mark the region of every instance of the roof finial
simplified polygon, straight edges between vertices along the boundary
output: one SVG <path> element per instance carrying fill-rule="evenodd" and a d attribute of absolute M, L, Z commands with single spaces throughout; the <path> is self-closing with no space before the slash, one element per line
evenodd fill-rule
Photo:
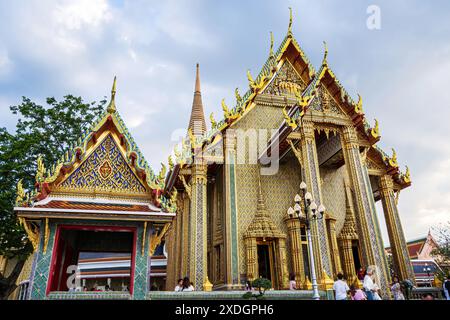
<path fill-rule="evenodd" d="M 200 82 L 199 67 L 199 63 L 197 63 L 196 66 L 196 77 L 195 88 L 195 92 L 201 92 L 200 86 Z"/>
<path fill-rule="evenodd" d="M 290 7 L 289 6 L 290 16 L 288 28 L 288 35 L 291 36 L 292 36 L 292 18 L 293 20 L 292 15 L 292 8 Z"/>
<path fill-rule="evenodd" d="M 274 56 L 273 47 L 274 41 L 273 37 L 273 33 L 271 31 L 270 33 L 270 49 L 269 56 L 272 57 Z"/>
<path fill-rule="evenodd" d="M 323 64 L 326 65 L 327 65 L 328 48 L 326 41 L 323 41 L 324 45 L 324 51 Z"/>
<path fill-rule="evenodd" d="M 202 100 L 200 86 L 200 80 L 199 65 L 197 62 L 196 67 L 196 72 L 195 87 L 194 96 L 188 128 L 192 130 L 192 133 L 196 136 L 200 136 L 204 134 L 206 130 L 206 125 Z"/>
<path fill-rule="evenodd" d="M 115 100 L 116 88 L 116 77 L 115 75 L 111 92 L 111 99 L 109 104 L 107 108 L 107 112 L 112 113 L 116 112 Z"/>

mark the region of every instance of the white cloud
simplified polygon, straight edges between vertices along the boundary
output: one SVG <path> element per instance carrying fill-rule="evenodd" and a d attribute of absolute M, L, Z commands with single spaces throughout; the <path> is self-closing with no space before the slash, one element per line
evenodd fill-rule
<path fill-rule="evenodd" d="M 59 1 L 56 7 L 53 11 L 53 18 L 56 23 L 61 25 L 70 30 L 78 30 L 85 26 L 91 26 L 95 27 L 102 23 L 111 19 L 112 17 L 108 4 L 106 0 L 78 0 L 76 1 Z"/>

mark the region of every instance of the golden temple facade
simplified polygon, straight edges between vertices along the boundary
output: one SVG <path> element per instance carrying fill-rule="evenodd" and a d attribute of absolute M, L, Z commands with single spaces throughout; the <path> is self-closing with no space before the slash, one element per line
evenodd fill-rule
<path fill-rule="evenodd" d="M 167 194 L 177 190 L 177 213 L 166 236 L 166 246 L 168 254 L 167 290 L 173 290 L 177 280 L 189 275 L 197 290 L 230 290 L 242 288 L 247 281 L 261 277 L 270 278 L 275 289 L 288 289 L 290 277 L 294 277 L 298 288 L 311 288 L 310 267 L 304 224 L 294 215 L 288 213 L 288 209 L 294 206 L 294 196 L 300 192 L 300 183 L 304 180 L 315 202 L 325 206 L 324 218 L 312 224 L 312 244 L 319 287 L 323 288 L 341 271 L 351 283 L 355 282 L 359 267 L 375 266 L 377 281 L 384 295 L 388 296 L 391 276 L 384 250 L 375 203 L 381 200 L 393 256 L 394 273 L 401 279 L 414 279 L 397 206 L 399 191 L 411 185 L 409 170 L 400 171 L 395 150 L 390 156 L 376 146 L 381 137 L 378 121 L 366 121 L 361 97 L 354 101 L 339 82 L 328 63 L 326 44 L 322 63 L 316 72 L 292 33 L 292 14 L 287 33 L 278 48 L 274 49 L 272 35 L 268 59 L 257 76 L 247 73 L 249 89 L 242 97 L 236 88 L 236 101 L 231 108 L 222 100 L 223 119 L 217 122 L 211 113 L 211 129 L 207 131 L 201 96 L 199 67 L 197 71 L 194 98 L 187 137 L 174 152 L 176 161 L 169 160 L 170 169 L 166 179 L 165 190 Z"/>

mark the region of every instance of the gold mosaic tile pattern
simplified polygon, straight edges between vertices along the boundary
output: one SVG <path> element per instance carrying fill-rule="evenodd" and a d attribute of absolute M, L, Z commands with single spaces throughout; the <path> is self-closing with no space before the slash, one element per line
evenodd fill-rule
<path fill-rule="evenodd" d="M 277 174 L 269 176 L 261 176 L 262 189 L 267 208 L 272 220 L 287 237 L 287 228 L 283 220 L 286 214 L 288 207 L 293 205 L 293 198 L 298 191 L 300 182 L 300 168 L 296 158 L 291 157 L 281 164 Z M 243 240 L 243 236 L 254 217 L 257 206 L 258 178 L 258 165 L 254 164 L 237 164 L 236 169 L 237 200 L 238 222 L 238 236 L 239 240 Z M 268 128 L 270 129 L 277 128 L 283 120 L 282 108 L 258 105 L 251 111 L 237 124 L 235 128 L 244 130 L 251 129 Z M 246 273 L 245 248 L 243 241 L 239 241 L 239 273 Z M 289 252 L 289 243 L 287 246 L 289 271 L 291 264 Z"/>
<path fill-rule="evenodd" d="M 322 194 L 324 206 L 326 207 L 327 211 L 331 213 L 334 218 L 336 218 L 336 233 L 338 236 L 341 231 L 344 224 L 346 213 L 346 202 L 345 187 L 344 180 L 347 175 L 346 169 L 345 165 L 336 170 L 335 169 L 321 168 L 320 171 L 320 175 L 322 179 Z"/>

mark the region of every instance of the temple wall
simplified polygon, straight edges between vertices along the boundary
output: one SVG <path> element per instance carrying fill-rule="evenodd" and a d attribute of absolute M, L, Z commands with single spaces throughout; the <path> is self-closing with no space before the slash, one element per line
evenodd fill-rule
<path fill-rule="evenodd" d="M 290 157 L 285 163 L 281 163 L 278 171 L 275 175 L 265 176 L 261 176 L 261 181 L 262 189 L 267 208 L 273 221 L 287 237 L 287 228 L 283 220 L 289 207 L 293 205 L 293 199 L 295 194 L 299 192 L 300 176 L 300 171 L 298 162 L 296 158 Z M 258 164 L 249 164 L 247 159 L 246 164 L 236 164 L 236 182 L 238 225 L 239 267 L 239 273 L 243 276 L 246 272 L 245 247 L 243 241 L 243 236 L 253 219 L 256 212 L 257 204 L 258 176 Z M 240 129 L 244 130 L 258 128 L 276 129 L 284 119 L 281 108 L 261 105 L 257 105 L 243 118 L 232 128 L 236 129 Z M 288 270 L 291 270 L 289 242 L 287 245 L 288 259 Z M 248 148 L 246 148 L 246 160 L 248 156 Z M 272 134 L 269 131 L 267 138 Z"/>
<path fill-rule="evenodd" d="M 320 176 L 322 180 L 322 194 L 324 206 L 326 207 L 327 211 L 331 213 L 334 218 L 336 218 L 336 232 L 338 236 L 345 222 L 346 208 L 346 199 L 344 179 L 348 179 L 345 165 L 344 165 L 337 169 L 325 168 L 320 168 Z"/>

